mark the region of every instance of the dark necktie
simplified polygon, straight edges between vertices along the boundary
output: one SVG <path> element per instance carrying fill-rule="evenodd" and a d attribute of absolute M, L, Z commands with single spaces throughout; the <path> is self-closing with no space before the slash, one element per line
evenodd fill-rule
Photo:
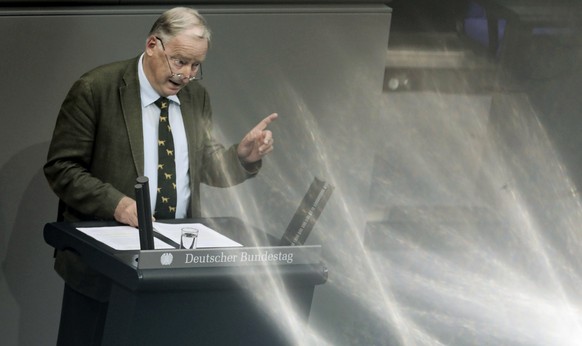
<path fill-rule="evenodd" d="M 154 103 L 160 108 L 158 143 L 158 181 L 156 203 L 154 217 L 157 219 L 174 219 L 176 210 L 177 199 L 176 188 L 176 172 L 174 156 L 174 143 L 169 120 L 169 107 L 170 101 L 166 98 L 162 97 Z"/>

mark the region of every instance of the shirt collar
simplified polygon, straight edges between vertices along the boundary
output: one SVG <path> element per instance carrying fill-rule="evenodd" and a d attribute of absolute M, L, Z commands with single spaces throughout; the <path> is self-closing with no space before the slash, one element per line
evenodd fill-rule
<path fill-rule="evenodd" d="M 144 108 L 152 104 L 161 97 L 155 90 L 151 85 L 146 76 L 144 70 L 143 65 L 144 53 L 139 57 L 138 68 L 138 76 L 140 85 L 140 89 L 141 103 L 143 108 Z M 166 97 L 170 100 L 180 105 L 180 101 L 176 94 Z"/>

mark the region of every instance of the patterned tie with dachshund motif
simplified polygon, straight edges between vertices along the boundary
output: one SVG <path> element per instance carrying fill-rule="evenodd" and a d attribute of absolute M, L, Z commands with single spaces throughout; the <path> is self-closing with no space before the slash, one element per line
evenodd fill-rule
<path fill-rule="evenodd" d="M 175 214 L 177 201 L 176 184 L 176 174 L 174 148 L 174 143 L 169 120 L 169 107 L 170 101 L 166 98 L 162 97 L 155 102 L 160 110 L 158 145 L 158 181 L 156 203 L 154 215 L 155 219 L 175 219 Z"/>

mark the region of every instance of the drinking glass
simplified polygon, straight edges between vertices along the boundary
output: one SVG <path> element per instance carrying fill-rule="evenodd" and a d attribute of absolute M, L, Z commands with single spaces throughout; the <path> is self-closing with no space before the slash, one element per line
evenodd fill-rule
<path fill-rule="evenodd" d="M 180 248 L 183 249 L 196 249 L 197 245 L 197 240 L 199 232 L 199 230 L 195 228 L 191 227 L 185 227 L 181 229 L 181 235 Z"/>

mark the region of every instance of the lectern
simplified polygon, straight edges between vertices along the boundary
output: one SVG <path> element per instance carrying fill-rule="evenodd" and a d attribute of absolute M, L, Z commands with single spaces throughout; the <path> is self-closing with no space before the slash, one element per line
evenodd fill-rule
<path fill-rule="evenodd" d="M 301 323 L 305 324 L 309 315 L 315 286 L 327 282 L 327 268 L 320 262 L 320 246 L 298 246 L 278 247 L 270 246 L 266 237 L 261 247 L 249 240 L 257 238 L 243 222 L 236 218 L 209 218 L 203 219 L 173 221 L 188 223 L 200 222 L 246 246 L 220 249 L 123 251 L 115 250 L 79 231 L 77 227 L 105 226 L 107 223 L 48 223 L 44 229 L 45 241 L 56 249 L 74 249 L 87 264 L 111 279 L 113 284 L 103 338 L 103 345 L 284 345 L 291 344 L 277 320 L 285 320 L 287 312 L 282 301 L 280 307 L 271 307 L 267 313 L 257 300 L 258 283 L 269 282 L 274 277 L 282 283 L 282 287 Z"/>

